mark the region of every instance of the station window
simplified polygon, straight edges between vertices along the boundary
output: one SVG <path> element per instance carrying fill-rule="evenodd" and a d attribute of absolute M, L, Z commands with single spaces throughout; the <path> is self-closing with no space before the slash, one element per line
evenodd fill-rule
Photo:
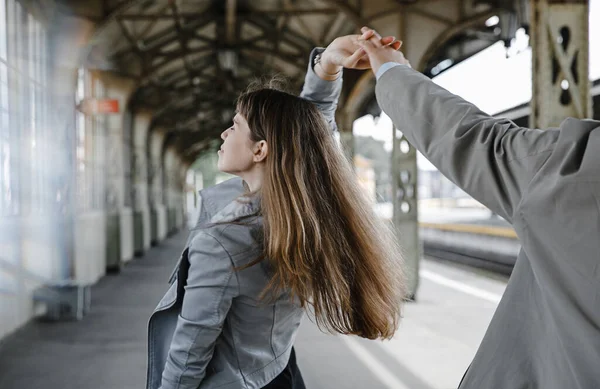
<path fill-rule="evenodd" d="M 106 116 L 86 114 L 77 109 L 76 114 L 75 152 L 76 160 L 76 183 L 77 207 L 79 211 L 100 210 L 105 208 L 106 184 L 105 171 L 106 135 Z M 81 104 L 86 99 L 99 99 L 105 97 L 104 86 L 99 78 L 85 67 L 78 68 L 75 105 Z"/>
<path fill-rule="evenodd" d="M 19 119 L 17 98 L 19 98 L 18 88 L 19 84 L 18 80 L 19 58 L 18 48 L 20 42 L 16 41 L 21 10 L 20 5 L 13 0 L 0 0 L 0 215 L 7 216 L 17 214 L 19 209 L 18 174 L 18 157 L 19 135 L 18 123 Z"/>
<path fill-rule="evenodd" d="M 92 207 L 95 209 L 104 209 L 105 205 L 106 179 L 105 178 L 106 159 L 105 155 L 106 131 L 106 126 L 107 118 L 103 115 L 96 115 L 93 120 L 93 157 L 94 162 L 93 167 L 93 194 Z M 104 85 L 100 78 L 93 74 L 93 95 L 97 98 L 106 98 L 106 93 Z"/>
<path fill-rule="evenodd" d="M 46 38 L 44 26 L 28 14 L 28 83 L 28 104 L 26 124 L 29 128 L 29 135 L 28 150 L 30 154 L 31 182 L 31 210 L 43 210 L 50 193 L 44 181 L 51 172 L 47 170 L 49 165 L 46 160 L 49 150 L 46 126 L 47 108 L 46 92 L 47 88 L 46 71 Z"/>
<path fill-rule="evenodd" d="M 92 124 L 90 118 L 78 110 L 76 113 L 76 163 L 75 170 L 77 185 L 77 206 L 79 210 L 88 210 L 92 208 L 92 191 L 89 166 L 91 157 L 89 151 L 92 140 L 88 135 Z M 78 69 L 77 81 L 76 104 L 80 104 L 84 99 L 90 97 L 90 73 L 83 67 Z"/>
<path fill-rule="evenodd" d="M 49 172 L 48 155 L 52 146 L 48 144 L 47 128 L 48 121 L 47 72 L 47 41 L 45 27 L 26 10 L 17 0 L 0 0 L 0 216 L 17 215 L 25 209 L 29 212 L 40 210 L 48 203 L 51 191 L 47 182 Z"/>
<path fill-rule="evenodd" d="M 8 28 L 6 4 L 4 0 L 0 0 L 0 216 L 8 213 L 10 207 L 12 192 L 11 194 L 10 143 L 9 125 L 8 86 L 8 69 L 7 42 Z"/>

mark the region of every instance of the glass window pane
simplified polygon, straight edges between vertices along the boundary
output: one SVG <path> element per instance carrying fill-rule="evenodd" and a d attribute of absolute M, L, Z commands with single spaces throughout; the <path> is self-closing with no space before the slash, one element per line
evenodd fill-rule
<path fill-rule="evenodd" d="M 0 60 L 7 60 L 7 25 L 6 4 L 4 0 L 0 0 Z"/>
<path fill-rule="evenodd" d="M 35 63 L 36 67 L 36 73 L 35 77 L 41 84 L 44 81 L 41 76 L 42 61 L 43 61 L 42 51 L 43 49 L 41 39 L 41 32 L 42 28 L 41 23 L 35 20 L 35 45 L 36 49 L 35 51 L 36 55 L 36 59 Z"/>
<path fill-rule="evenodd" d="M 0 62 L 0 82 L 6 84 L 8 84 L 8 73 L 6 64 L 4 62 Z"/>
<path fill-rule="evenodd" d="M 16 1 L 15 6 L 15 17 L 13 21 L 15 25 L 16 33 L 16 58 L 18 62 L 16 64 L 20 66 L 19 69 L 22 69 L 25 53 L 24 54 L 24 49 L 23 28 L 24 26 L 22 12 L 22 7 L 20 3 Z"/>
<path fill-rule="evenodd" d="M 33 22 L 34 20 L 31 14 L 27 14 L 27 23 L 26 36 L 28 49 L 27 52 L 27 62 L 29 73 L 29 78 L 35 78 L 35 60 L 36 62 L 35 54 L 36 56 L 35 49 L 35 40 L 34 42 L 35 31 L 34 29 L 35 27 Z"/>
<path fill-rule="evenodd" d="M 14 57 L 15 53 L 15 48 L 14 50 L 15 42 L 15 5 L 14 0 L 8 0 L 6 10 L 6 18 L 7 32 L 6 36 L 7 48 L 7 60 L 13 60 L 9 57 Z"/>
<path fill-rule="evenodd" d="M 8 111 L 9 107 L 8 106 L 8 73 L 6 64 L 0 62 L 0 111 L 4 110 Z"/>

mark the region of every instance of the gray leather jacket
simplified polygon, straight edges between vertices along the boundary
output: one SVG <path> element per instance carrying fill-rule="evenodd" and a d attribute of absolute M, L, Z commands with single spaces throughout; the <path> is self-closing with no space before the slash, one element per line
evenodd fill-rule
<path fill-rule="evenodd" d="M 286 291 L 272 300 L 259 301 L 258 297 L 270 279 L 270 271 L 264 262 L 243 270 L 233 270 L 254 260 L 263 252 L 261 241 L 262 220 L 256 214 L 260 207 L 258 199 L 236 200 L 243 192 L 243 180 L 236 178 L 200 192 L 201 208 L 198 224 L 193 231 L 170 280 L 171 284 L 150 318 L 148 333 L 148 364 L 147 389 L 213 389 L 261 388 L 277 376 L 286 366 L 303 313 L 297 301 L 292 301 Z M 309 64 L 301 96 L 314 102 L 335 130 L 334 116 L 342 84 L 341 78 L 333 82 L 320 80 Z M 310 65 L 315 55 L 323 49 L 315 49 L 311 54 Z M 242 220 L 244 225 L 226 223 L 233 220 Z"/>

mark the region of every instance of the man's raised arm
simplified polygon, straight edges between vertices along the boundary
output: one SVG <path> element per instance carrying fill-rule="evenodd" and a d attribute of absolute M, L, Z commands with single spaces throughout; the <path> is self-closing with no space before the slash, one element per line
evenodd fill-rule
<path fill-rule="evenodd" d="M 537 172 L 553 151 L 559 134 L 558 129 L 536 130 L 519 127 L 510 120 L 494 118 L 480 110 L 474 105 L 440 87 L 425 76 L 409 67 L 402 54 L 376 45 L 370 41 L 364 41 L 363 46 L 369 55 L 373 71 L 378 77 L 376 88 L 377 101 L 384 112 L 389 115 L 395 125 L 419 151 L 447 177 L 472 196 L 495 212 L 510 221 L 522 195 Z"/>

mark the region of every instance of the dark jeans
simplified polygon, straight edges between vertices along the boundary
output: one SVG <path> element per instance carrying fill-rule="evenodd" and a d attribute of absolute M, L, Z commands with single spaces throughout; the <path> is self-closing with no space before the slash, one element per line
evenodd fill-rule
<path fill-rule="evenodd" d="M 272 381 L 270 383 L 263 387 L 263 389 L 305 389 L 304 382 L 300 371 L 296 361 L 295 350 L 292 348 L 289 361 L 287 365 L 283 371 Z"/>

